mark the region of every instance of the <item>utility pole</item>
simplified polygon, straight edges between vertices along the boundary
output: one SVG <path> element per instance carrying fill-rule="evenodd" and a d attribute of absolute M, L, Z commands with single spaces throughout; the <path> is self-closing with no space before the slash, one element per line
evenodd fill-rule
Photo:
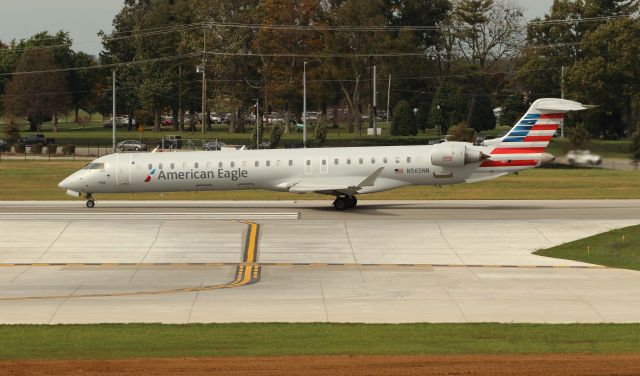
<path fill-rule="evenodd" d="M 306 148 L 307 146 L 307 129 L 306 125 L 307 119 L 306 95 L 306 67 L 307 63 L 306 60 L 303 64 L 303 147 Z"/>
<path fill-rule="evenodd" d="M 205 134 L 206 130 L 206 122 L 205 118 L 206 114 L 206 24 L 203 28 L 203 54 L 201 71 L 202 75 L 202 101 L 201 105 L 202 117 L 202 134 Z"/>
<path fill-rule="evenodd" d="M 177 118 L 179 123 L 178 125 L 180 133 L 182 134 L 184 130 L 184 119 L 182 109 L 182 81 L 181 83 L 182 75 L 182 65 L 180 64 L 178 68 L 179 77 L 178 80 L 178 113 L 176 117 L 174 118 Z"/>
<path fill-rule="evenodd" d="M 372 110 L 372 122 L 373 132 L 374 136 L 377 136 L 377 115 L 376 117 L 377 112 L 376 108 L 377 104 L 376 82 L 376 67 L 374 64 L 373 69 L 373 98 L 372 103 L 373 101 Z"/>
<path fill-rule="evenodd" d="M 116 125 L 117 127 L 116 120 L 116 74 L 115 69 L 112 72 L 112 153 L 116 153 Z"/>
<path fill-rule="evenodd" d="M 259 124 L 260 126 L 259 115 L 259 99 L 255 99 L 256 101 L 256 148 L 259 149 L 260 143 L 260 131 Z"/>
<path fill-rule="evenodd" d="M 387 126 L 389 127 L 390 108 L 390 96 L 391 78 L 391 73 L 389 74 L 388 83 L 387 99 L 386 118 Z"/>
<path fill-rule="evenodd" d="M 565 99 L 565 66 L 561 66 L 561 99 Z M 561 138 L 564 138 L 564 120 L 562 120 L 560 124 L 560 128 L 561 134 L 560 133 Z"/>

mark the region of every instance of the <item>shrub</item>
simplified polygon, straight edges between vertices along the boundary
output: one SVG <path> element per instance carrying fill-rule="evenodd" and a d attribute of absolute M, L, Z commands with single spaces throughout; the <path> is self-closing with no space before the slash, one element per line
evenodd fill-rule
<path fill-rule="evenodd" d="M 136 124 L 138 127 L 142 125 L 145 126 L 153 126 L 154 124 L 155 116 L 153 112 L 146 110 L 139 110 L 134 112 L 134 119 L 136 120 Z"/>
<path fill-rule="evenodd" d="M 4 137 L 9 146 L 13 145 L 19 142 L 21 138 L 20 132 L 18 127 L 13 120 L 10 120 L 9 124 L 5 127 L 5 137 Z"/>
<path fill-rule="evenodd" d="M 461 123 L 450 129 L 448 141 L 456 141 L 474 143 L 476 136 L 476 132 L 473 128 L 469 128 L 466 122 L 461 122 Z"/>
<path fill-rule="evenodd" d="M 14 144 L 14 152 L 18 154 L 24 154 L 26 150 L 26 146 L 24 143 L 20 142 Z"/>
<path fill-rule="evenodd" d="M 57 152 L 57 148 L 58 148 L 57 144 L 49 144 L 47 147 L 48 154 L 51 155 L 55 155 Z"/>
<path fill-rule="evenodd" d="M 32 145 L 30 150 L 31 154 L 35 154 L 37 155 L 42 154 L 43 149 L 43 145 L 41 143 L 37 143 Z"/>
<path fill-rule="evenodd" d="M 273 149 L 277 149 L 279 145 L 281 138 L 281 137 L 284 132 L 284 125 L 280 124 L 276 124 L 271 128 L 270 137 L 270 143 L 271 141 L 270 147 Z"/>
<path fill-rule="evenodd" d="M 62 147 L 62 151 L 63 155 L 67 155 L 66 156 L 75 154 L 75 145 L 71 144 L 67 144 Z"/>
<path fill-rule="evenodd" d="M 411 135 L 415 136 L 418 132 L 418 128 L 416 123 L 414 114 L 409 103 L 403 100 L 398 103 L 394 109 L 393 114 L 391 130 L 391 135 L 398 135 L 407 136 Z"/>
<path fill-rule="evenodd" d="M 585 126 L 581 122 L 574 127 L 574 128 L 569 131 L 569 141 L 570 141 L 569 145 L 572 150 L 579 150 L 587 148 L 589 144 L 591 136 Z"/>
<path fill-rule="evenodd" d="M 317 123 L 314 129 L 314 140 L 315 144 L 319 145 L 323 145 L 325 143 L 327 135 L 327 121 L 325 115 L 322 115 L 318 117 Z"/>

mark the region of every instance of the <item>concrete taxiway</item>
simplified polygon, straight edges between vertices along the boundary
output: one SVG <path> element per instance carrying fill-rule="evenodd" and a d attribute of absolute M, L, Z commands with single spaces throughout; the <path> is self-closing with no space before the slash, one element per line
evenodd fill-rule
<path fill-rule="evenodd" d="M 486 322 L 640 322 L 640 272 L 604 268 L 573 261 L 532 256 L 533 251 L 617 228 L 640 223 L 640 201 L 491 201 L 361 202 L 361 208 L 347 212 L 330 211 L 326 202 L 103 202 L 93 210 L 82 207 L 83 202 L 22 202 L 0 203 L 0 226 L 4 229 L 0 249 L 0 323 L 197 322 Z"/>

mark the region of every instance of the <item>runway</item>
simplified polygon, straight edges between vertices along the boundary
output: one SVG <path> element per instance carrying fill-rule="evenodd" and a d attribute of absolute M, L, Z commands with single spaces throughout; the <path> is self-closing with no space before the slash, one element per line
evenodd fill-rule
<path fill-rule="evenodd" d="M 640 223 L 640 201 L 503 201 L 363 202 L 358 210 L 343 213 L 327 209 L 327 202 L 102 202 L 92 211 L 79 202 L 0 203 L 0 226 L 6 230 L 0 245 L 0 323 L 44 323 L 155 322 L 178 323 L 207 322 L 542 322 L 640 322 L 640 273 L 532 255 L 533 251 L 616 228 Z"/>

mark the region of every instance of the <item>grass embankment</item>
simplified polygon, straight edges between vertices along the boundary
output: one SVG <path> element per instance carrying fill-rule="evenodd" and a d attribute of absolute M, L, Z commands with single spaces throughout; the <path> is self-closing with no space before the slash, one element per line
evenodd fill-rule
<path fill-rule="evenodd" d="M 636 270 L 640 270 L 640 225 L 610 231 L 575 241 L 563 244 L 555 247 L 535 252 L 538 255 L 579 261 L 612 267 Z"/>
<path fill-rule="evenodd" d="M 528 324 L 404 324 L 400 325 L 334 324 L 237 324 L 175 325 L 145 324 L 115 325 L 61 325 L 57 326 L 35 325 L 0 326 L 0 360 L 27 359 L 106 359 L 155 357 L 322 355 L 371 355 L 486 354 L 517 354 L 580 353 L 599 354 L 640 352 L 640 324 L 602 324 L 598 325 L 580 324 L 556 325 Z"/>
<path fill-rule="evenodd" d="M 482 183 L 466 184 L 436 188 L 431 186 L 421 187 L 408 187 L 386 192 L 362 196 L 363 199 L 394 200 L 501 199 L 640 199 L 640 174 L 630 171 L 621 171 L 594 169 L 534 169 L 522 173 L 518 176 L 510 175 Z M 56 186 L 64 178 L 83 166 L 87 162 L 57 161 L 5 161 L 0 162 L 0 200 L 51 200 L 72 199 Z M 98 200 L 120 199 L 153 200 L 271 200 L 327 199 L 327 196 L 312 194 L 298 195 L 287 193 L 260 191 L 230 191 L 226 192 L 216 192 L 148 194 L 98 194 Z"/>

